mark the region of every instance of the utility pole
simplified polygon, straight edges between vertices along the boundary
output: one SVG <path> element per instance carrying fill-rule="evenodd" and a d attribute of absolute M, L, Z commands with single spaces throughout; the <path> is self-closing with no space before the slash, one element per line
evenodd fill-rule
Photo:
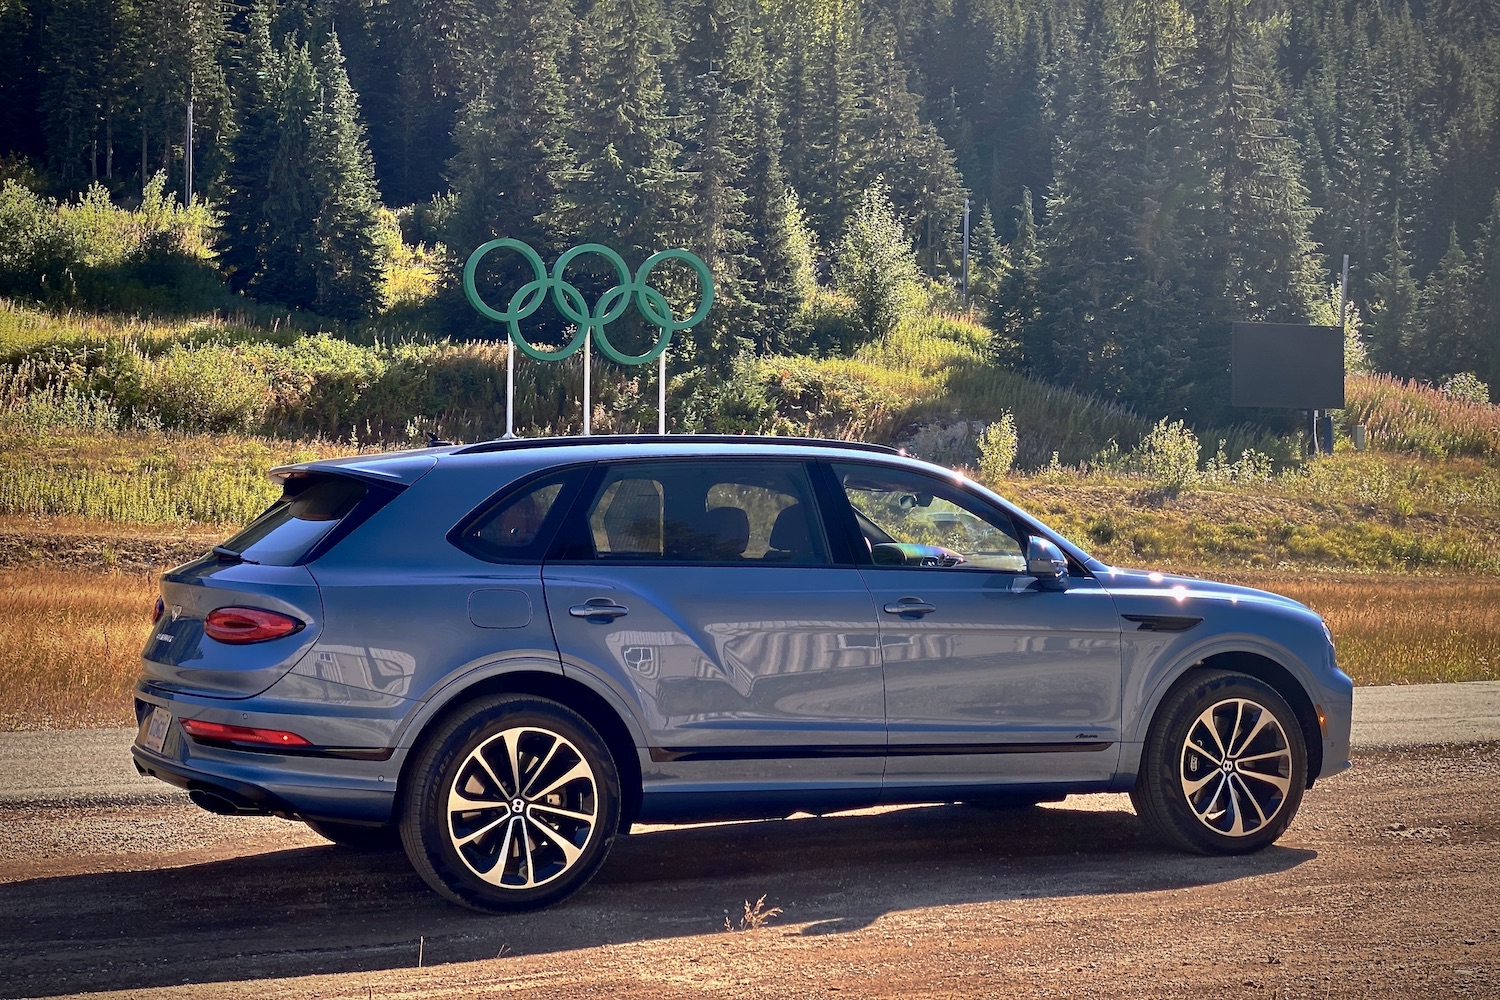
<path fill-rule="evenodd" d="M 190 88 L 187 104 L 186 126 L 184 154 L 184 207 L 191 203 L 193 192 L 193 134 L 194 130 L 193 113 L 193 100 Z"/>
<path fill-rule="evenodd" d="M 963 214 L 963 243 L 961 288 L 962 292 L 962 303 L 966 309 L 968 305 L 970 234 L 970 199 L 965 196 Z"/>

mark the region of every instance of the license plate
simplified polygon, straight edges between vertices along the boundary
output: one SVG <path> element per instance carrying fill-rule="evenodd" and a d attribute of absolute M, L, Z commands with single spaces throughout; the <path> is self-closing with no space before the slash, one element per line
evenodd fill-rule
<path fill-rule="evenodd" d="M 143 721 L 139 729 L 137 741 L 141 746 L 155 753 L 161 754 L 171 720 L 170 711 L 161 707 L 153 707 L 152 711 Z"/>

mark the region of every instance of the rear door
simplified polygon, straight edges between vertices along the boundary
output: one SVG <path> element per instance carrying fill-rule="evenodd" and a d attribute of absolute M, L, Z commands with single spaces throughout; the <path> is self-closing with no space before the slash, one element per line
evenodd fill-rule
<path fill-rule="evenodd" d="M 859 801 L 873 802 L 879 785 L 886 726 L 878 633 L 868 590 L 848 554 L 829 545 L 806 468 L 798 461 L 693 458 L 601 465 L 544 569 L 548 607 L 565 672 L 586 671 L 603 677 L 636 709 L 645 726 L 659 778 L 672 776 L 688 785 L 709 782 L 815 787 L 828 778 L 864 787 Z"/>

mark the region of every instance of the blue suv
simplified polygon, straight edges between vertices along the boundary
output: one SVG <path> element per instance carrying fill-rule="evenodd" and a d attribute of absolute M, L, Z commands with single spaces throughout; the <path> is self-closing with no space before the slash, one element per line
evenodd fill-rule
<path fill-rule="evenodd" d="M 1000 497 L 954 473 L 876 446 L 787 438 L 645 436 L 504 441 L 308 463 L 273 470 L 284 495 L 253 523 L 203 557 L 165 574 L 136 692 L 136 764 L 215 812 L 272 814 L 302 821 L 335 843 L 402 845 L 422 878 L 449 900 L 492 912 L 543 907 L 581 888 L 631 823 L 767 817 L 913 802 L 1034 803 L 1083 792 L 1128 791 L 1149 830 L 1187 851 L 1227 854 L 1261 850 L 1285 832 L 1307 787 L 1347 767 L 1352 693 L 1322 619 L 1302 605 L 1267 592 L 1106 566 Z"/>

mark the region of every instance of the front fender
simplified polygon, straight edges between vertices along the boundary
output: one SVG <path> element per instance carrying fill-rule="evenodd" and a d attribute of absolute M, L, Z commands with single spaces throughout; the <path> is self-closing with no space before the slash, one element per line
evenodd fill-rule
<path fill-rule="evenodd" d="M 1143 743 L 1158 707 L 1172 686 L 1188 671 L 1213 656 L 1230 653 L 1255 655 L 1271 661 L 1289 672 L 1310 699 L 1315 700 L 1312 673 L 1302 659 L 1285 646 L 1255 635 L 1210 635 L 1197 642 L 1185 643 L 1181 648 L 1160 650 L 1154 662 L 1140 665 L 1136 670 L 1127 662 L 1123 693 L 1123 719 L 1135 720 L 1133 727 L 1122 734 L 1127 742 Z M 1128 662 L 1132 652 L 1127 634 L 1124 655 Z"/>

